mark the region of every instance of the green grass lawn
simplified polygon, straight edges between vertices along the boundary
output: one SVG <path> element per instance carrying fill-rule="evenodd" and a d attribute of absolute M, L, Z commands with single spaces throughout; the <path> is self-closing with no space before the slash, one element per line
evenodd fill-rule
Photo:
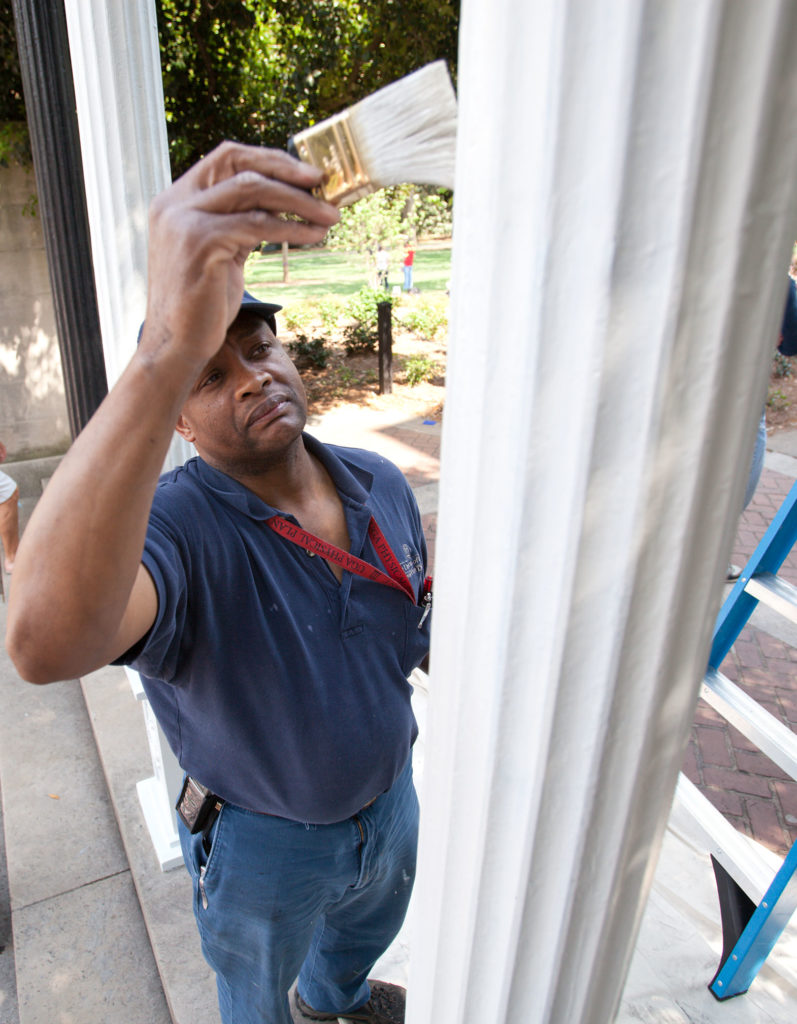
<path fill-rule="evenodd" d="M 369 270 L 362 256 L 321 249 L 290 250 L 289 257 L 289 284 L 282 283 L 283 268 L 281 252 L 250 255 L 245 268 L 246 287 L 259 298 L 284 303 L 304 298 L 318 298 L 331 295 L 347 298 L 369 283 Z M 423 294 L 445 293 L 450 276 L 450 247 L 416 250 L 412 284 Z M 403 284 L 402 253 L 397 252 L 392 256 L 389 274 L 389 286 Z"/>

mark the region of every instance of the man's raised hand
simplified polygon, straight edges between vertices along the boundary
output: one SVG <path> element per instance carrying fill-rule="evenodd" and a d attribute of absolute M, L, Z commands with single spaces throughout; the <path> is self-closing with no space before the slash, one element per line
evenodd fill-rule
<path fill-rule="evenodd" d="M 310 244 L 320 241 L 340 216 L 336 208 L 314 196 L 311 190 L 321 182 L 321 172 L 281 151 L 225 142 L 195 165 L 155 199 L 150 207 L 148 293 L 146 327 L 141 339 L 142 353 L 176 345 L 197 371 L 215 354 L 240 306 L 243 289 L 243 267 L 248 254 L 262 241 Z"/>

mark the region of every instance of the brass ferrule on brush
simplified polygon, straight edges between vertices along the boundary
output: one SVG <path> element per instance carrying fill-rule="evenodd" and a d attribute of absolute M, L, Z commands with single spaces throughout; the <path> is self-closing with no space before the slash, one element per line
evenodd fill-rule
<path fill-rule="evenodd" d="M 295 134 L 290 141 L 288 151 L 324 172 L 324 179 L 317 192 L 325 200 L 336 205 L 347 205 L 375 190 L 364 170 L 350 122 L 348 111 L 334 116 L 318 125 Z"/>

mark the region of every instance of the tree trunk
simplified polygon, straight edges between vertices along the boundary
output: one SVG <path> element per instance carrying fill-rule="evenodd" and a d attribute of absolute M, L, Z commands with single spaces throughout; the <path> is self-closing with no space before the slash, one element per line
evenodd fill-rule
<path fill-rule="evenodd" d="M 378 302 L 378 347 L 379 369 L 379 394 L 392 394 L 392 305 L 390 301 Z"/>
<path fill-rule="evenodd" d="M 282 241 L 282 254 L 283 274 L 282 283 L 289 283 L 288 245 L 287 241 Z"/>

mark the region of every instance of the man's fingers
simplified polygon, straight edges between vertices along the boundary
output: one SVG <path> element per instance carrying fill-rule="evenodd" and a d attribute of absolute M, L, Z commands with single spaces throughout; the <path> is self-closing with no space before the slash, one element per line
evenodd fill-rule
<path fill-rule="evenodd" d="M 231 252 L 240 250 L 247 252 L 262 241 L 277 242 L 287 241 L 297 244 L 311 244 L 321 241 L 327 233 L 328 226 L 289 218 L 261 209 L 256 209 L 227 215 L 222 219 L 211 218 L 201 239 L 196 239 L 199 249 L 205 246 Z"/>
<path fill-rule="evenodd" d="M 311 237 L 319 241 L 327 229 L 340 219 L 336 208 L 312 195 L 310 190 L 321 182 L 322 175 L 316 168 L 295 159 L 282 151 L 225 142 L 188 171 L 154 201 L 152 209 L 156 220 L 163 214 L 175 213 L 181 207 L 185 213 L 217 214 L 225 217 L 246 211 L 265 211 L 269 214 L 292 215 L 307 223 L 313 230 L 298 229 L 295 223 L 275 216 L 261 220 L 270 232 L 278 232 L 264 237 L 271 241 L 294 240 Z"/>
<path fill-rule="evenodd" d="M 225 143 L 193 167 L 154 200 L 150 208 L 149 254 L 149 303 L 160 321 L 170 323 L 180 345 L 189 339 L 191 350 L 205 358 L 217 350 L 224 331 L 237 313 L 243 284 L 242 267 L 250 251 L 262 241 L 310 244 L 322 241 L 328 229 L 340 218 L 336 208 L 314 197 L 309 190 L 321 181 L 319 171 L 278 151 Z M 202 314 L 197 320 L 196 295 L 201 295 Z"/>
<path fill-rule="evenodd" d="M 252 170 L 247 170 L 220 181 L 195 194 L 193 198 L 193 206 L 206 212 L 224 214 L 252 210 L 262 210 L 295 214 L 307 222 L 328 228 L 339 220 L 339 211 L 333 206 L 316 198 L 303 189 L 265 176 Z"/>
<path fill-rule="evenodd" d="M 321 226 L 301 221 L 290 220 L 262 211 L 256 211 L 251 215 L 256 218 L 258 224 L 262 225 L 260 239 L 269 242 L 281 242 L 285 241 L 299 245 L 309 245 L 322 241 L 328 231 L 328 226 Z"/>
<path fill-rule="evenodd" d="M 321 171 L 311 165 L 298 160 L 283 151 L 225 141 L 186 172 L 174 185 L 202 190 L 245 171 L 254 171 L 266 177 L 283 181 L 301 189 L 308 190 L 320 184 L 323 176 Z"/>

